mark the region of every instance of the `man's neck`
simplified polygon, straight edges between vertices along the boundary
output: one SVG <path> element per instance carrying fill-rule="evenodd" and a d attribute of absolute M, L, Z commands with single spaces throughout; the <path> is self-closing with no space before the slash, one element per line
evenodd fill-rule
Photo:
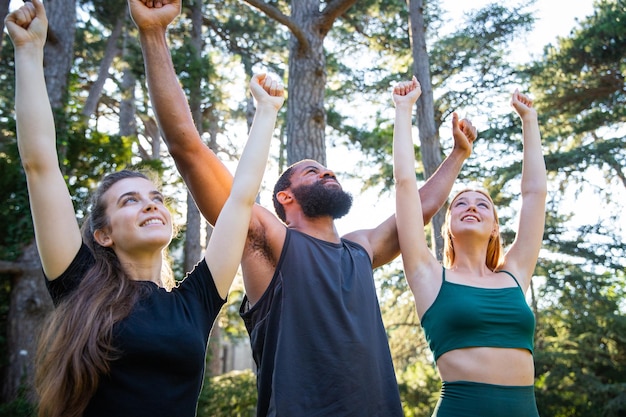
<path fill-rule="evenodd" d="M 330 216 L 311 218 L 302 216 L 295 221 L 293 221 L 288 224 L 288 228 L 301 232 L 316 238 L 322 240 L 334 243 L 340 243 L 340 237 L 336 229 L 334 221 Z"/>

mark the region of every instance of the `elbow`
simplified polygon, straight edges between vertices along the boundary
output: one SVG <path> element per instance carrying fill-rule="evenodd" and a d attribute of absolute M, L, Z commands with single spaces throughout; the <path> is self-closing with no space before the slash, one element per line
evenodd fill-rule
<path fill-rule="evenodd" d="M 533 195 L 538 197 L 547 198 L 547 181 L 543 181 L 537 181 L 522 183 L 521 192 L 522 196 L 528 196 Z"/>
<path fill-rule="evenodd" d="M 543 202 L 544 204 L 547 199 L 547 187 L 536 186 L 538 187 L 527 187 L 523 188 L 521 194 L 523 199 L 530 199 Z"/>
<path fill-rule="evenodd" d="M 31 178 L 40 175 L 44 175 L 54 170 L 58 170 L 59 168 L 58 163 L 56 163 L 56 159 L 53 164 L 52 161 L 43 161 L 36 158 L 30 158 L 22 156 L 21 159 L 22 166 L 24 170 L 26 176 Z"/>
<path fill-rule="evenodd" d="M 160 132 L 167 147 L 170 154 L 174 157 L 178 157 L 182 158 L 193 157 L 193 155 L 197 155 L 201 148 L 207 148 L 207 146 L 202 140 L 192 121 L 185 120 L 177 123 L 159 123 L 160 127 Z"/>
<path fill-rule="evenodd" d="M 394 180 L 395 186 L 397 191 L 403 191 L 412 186 L 416 186 L 416 182 L 415 177 L 410 178 L 408 177 L 398 176 L 394 176 Z"/>

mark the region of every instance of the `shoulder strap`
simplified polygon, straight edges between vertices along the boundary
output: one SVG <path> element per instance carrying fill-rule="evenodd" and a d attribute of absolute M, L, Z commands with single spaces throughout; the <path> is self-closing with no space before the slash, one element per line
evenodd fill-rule
<path fill-rule="evenodd" d="M 502 270 L 497 272 L 502 272 L 507 274 L 508 275 L 513 278 L 519 288 L 521 289 L 521 287 L 518 281 L 513 274 L 505 270 Z"/>

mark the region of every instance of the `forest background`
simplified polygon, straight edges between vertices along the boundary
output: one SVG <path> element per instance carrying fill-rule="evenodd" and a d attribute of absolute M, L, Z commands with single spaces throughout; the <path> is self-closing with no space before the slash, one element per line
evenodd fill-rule
<path fill-rule="evenodd" d="M 377 214 L 380 205 L 393 200 L 391 161 L 392 108 L 390 86 L 415 74 L 425 90 L 415 109 L 419 182 L 430 176 L 451 147 L 450 120 L 453 110 L 470 119 L 479 127 L 479 137 L 457 183 L 476 184 L 489 190 L 499 208 L 505 243 L 510 244 L 514 236 L 521 168 L 521 126 L 507 103 L 514 87 L 529 93 L 536 100 L 550 183 L 544 244 L 528 299 L 537 319 L 535 349 L 537 402 L 542 416 L 626 416 L 626 217 L 623 213 L 626 202 L 626 1 L 599 0 L 560 38 L 547 40 L 537 53 L 529 54 L 528 37 L 536 21 L 536 1 L 471 4 L 452 20 L 448 1 L 330 0 L 224 0 L 217 2 L 185 1 L 183 13 L 169 31 L 172 55 L 196 123 L 207 144 L 234 170 L 254 110 L 246 87 L 252 72 L 271 71 L 284 81 L 288 91 L 259 203 L 271 206 L 268 190 L 284 167 L 303 158 L 313 158 L 335 170 L 345 187 L 356 196 L 351 215 L 337 223 L 341 232 L 373 225 L 391 213 Z M 147 165 L 162 173 L 175 211 L 180 215 L 182 231 L 171 247 L 179 277 L 197 261 L 211 229 L 203 224 L 162 142 L 148 98 L 141 53 L 125 0 L 47 0 L 50 25 L 44 63 L 50 98 L 56 116 L 60 164 L 73 193 L 79 216 L 84 212 L 86 196 L 104 173 L 130 165 Z M 30 416 L 36 404 L 32 390 L 33 358 L 37 329 L 51 308 L 34 243 L 24 175 L 16 152 L 12 45 L 5 35 L 0 45 L 0 416 Z M 437 399 L 440 382 L 414 310 L 412 298 L 398 261 L 375 271 L 380 299 L 406 416 L 429 416 Z M 216 375 L 219 339 L 247 340 L 237 312 L 243 289 L 236 284 L 212 337 L 206 378 L 198 410 L 199 417 L 252 416 L 256 396 L 252 371 Z M 433 250 L 439 254 L 441 214 L 429 226 Z M 0 0 L 1 21 L 9 10 L 9 0 Z"/>

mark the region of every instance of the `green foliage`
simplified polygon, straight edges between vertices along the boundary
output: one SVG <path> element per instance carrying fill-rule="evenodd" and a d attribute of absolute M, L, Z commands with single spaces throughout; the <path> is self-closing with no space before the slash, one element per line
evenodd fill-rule
<path fill-rule="evenodd" d="M 256 375 L 250 370 L 243 371 L 233 371 L 226 374 L 206 379 L 200 396 L 197 417 L 254 417 L 256 410 L 256 401 L 257 397 L 256 386 Z"/>
<path fill-rule="evenodd" d="M 566 183 L 585 183 L 585 174 L 595 167 L 604 176 L 606 183 L 626 187 L 626 149 L 624 145 L 623 129 L 626 118 L 626 85 L 625 81 L 626 67 L 626 10 L 623 1 L 605 0 L 596 3 L 593 15 L 581 21 L 579 27 L 573 29 L 569 37 L 558 39 L 558 44 L 545 46 L 543 57 L 528 69 L 541 114 L 545 116 L 541 124 L 548 147 L 554 151 L 554 155 L 547 161 L 550 169 L 566 173 L 568 178 L 561 178 Z"/>
<path fill-rule="evenodd" d="M 36 409 L 25 398 L 21 397 L 9 403 L 0 404 L 0 417 L 36 417 Z"/>
<path fill-rule="evenodd" d="M 23 383 L 19 388 L 17 396 L 13 401 L 6 403 L 0 403 L 0 417 L 37 417 L 36 407 L 28 401 L 26 392 L 27 390 Z"/>
<path fill-rule="evenodd" d="M 209 30 L 207 38 L 212 47 L 241 60 L 247 74 L 251 74 L 255 66 L 262 66 L 284 77 L 286 70 L 285 65 L 288 47 L 289 33 L 284 26 L 252 7 L 239 0 L 226 0 L 218 2 L 210 2 L 205 5 L 205 24 Z M 289 6 L 283 2 L 274 2 L 273 6 L 283 10 L 288 14 Z"/>
<path fill-rule="evenodd" d="M 541 268 L 548 278 L 546 285 L 540 292 L 540 298 L 546 306 L 541 309 L 538 324 L 536 346 L 537 400 L 541 415 L 560 417 L 570 416 L 585 417 L 617 417 L 626 414 L 626 317 L 623 306 L 626 276 L 623 271 L 616 274 L 594 273 L 572 265 L 544 262 Z"/>
<path fill-rule="evenodd" d="M 383 314 L 383 319 L 387 332 L 405 415 L 409 417 L 417 417 L 431 414 L 437 401 L 441 383 L 431 354 L 416 313 L 414 299 L 402 272 L 393 264 L 377 270 L 376 278 L 379 288 L 381 307 Z"/>
<path fill-rule="evenodd" d="M 80 0 L 78 1 L 86 12 L 96 21 L 110 28 L 115 25 L 117 21 L 126 11 L 128 7 L 126 0 Z"/>
<path fill-rule="evenodd" d="M 0 159 L 0 187 L 3 191 L 0 195 L 0 218 L 4 219 L 0 224 L 0 259 L 15 261 L 20 256 L 22 245 L 32 239 L 33 235 L 32 224 L 30 217 L 29 204 L 25 178 L 19 164 L 15 164 L 18 159 L 15 141 L 8 138 L 6 146 L 0 145 Z"/>
<path fill-rule="evenodd" d="M 436 405 L 439 395 L 441 384 L 436 368 L 433 362 L 427 363 L 424 356 L 417 356 L 420 360 L 403 369 L 397 370 L 396 373 L 405 417 L 415 417 L 430 416 Z"/>
<path fill-rule="evenodd" d="M 473 115 L 478 107 L 483 115 L 494 107 L 494 100 L 503 92 L 509 92 L 510 86 L 519 82 L 519 77 L 510 59 L 510 43 L 532 28 L 534 18 L 530 12 L 531 2 L 518 6 L 507 7 L 501 4 L 493 3 L 467 14 L 461 27 L 450 34 L 436 39 L 429 51 L 433 87 L 436 91 L 435 116 L 437 127 L 454 111 L 468 111 Z"/>
<path fill-rule="evenodd" d="M 227 302 L 225 306 L 221 311 L 216 324 L 219 325 L 222 332 L 221 335 L 226 340 L 236 343 L 240 341 L 248 339 L 248 334 L 244 323 L 239 314 L 239 309 L 243 300 L 244 294 L 243 281 L 236 279 L 231 288 L 229 293 Z"/>
<path fill-rule="evenodd" d="M 14 261 L 20 256 L 22 245 L 32 239 L 32 227 L 29 212 L 28 195 L 24 176 L 19 159 L 15 134 L 16 126 L 14 112 L 14 88 L 13 49 L 12 44 L 6 35 L 0 62 L 1 73 L 0 78 L 3 88 L 3 92 L 0 96 L 0 191 L 0 218 L 4 220 L 0 222 L 0 259 Z M 27 217 L 23 213 L 28 213 Z"/>

